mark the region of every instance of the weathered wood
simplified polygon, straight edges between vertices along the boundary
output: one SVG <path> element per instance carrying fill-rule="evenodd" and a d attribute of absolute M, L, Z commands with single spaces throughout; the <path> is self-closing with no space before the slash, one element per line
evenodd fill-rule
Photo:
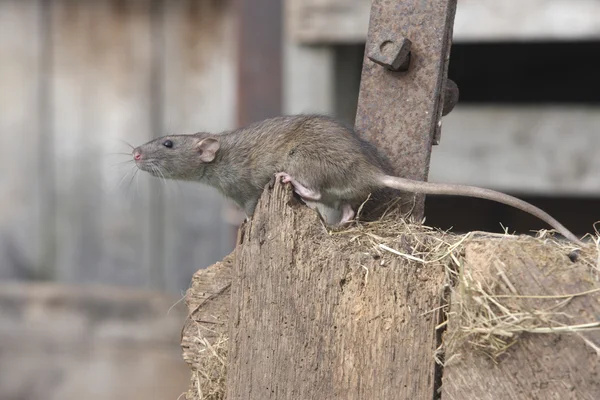
<path fill-rule="evenodd" d="M 158 292 L 101 286 L 78 287 L 48 283 L 24 284 L 0 282 L 0 399 L 55 400 L 78 400 L 82 398 L 101 400 L 126 399 L 130 400 L 177 399 L 185 390 L 189 372 L 178 351 L 178 331 L 186 315 L 185 308 L 177 297 Z"/>
<path fill-rule="evenodd" d="M 91 2 L 73 2 L 65 0 L 52 2 L 48 10 L 51 14 L 52 68 L 51 72 L 52 86 L 51 99 L 53 118 L 51 129 L 54 135 L 45 144 L 54 156 L 54 168 L 56 188 L 56 210 L 46 210 L 54 215 L 56 223 L 56 234 L 60 241 L 56 248 L 57 279 L 63 281 L 148 285 L 148 274 L 142 271 L 154 262 L 143 234 L 151 231 L 148 204 L 149 194 L 147 185 L 142 181 L 129 183 L 128 179 L 117 189 L 118 184 L 128 169 L 115 167 L 118 162 L 128 158 L 118 157 L 113 153 L 131 151 L 119 138 L 132 142 L 143 142 L 149 140 L 151 110 L 149 106 L 151 80 L 150 2 L 130 0 L 116 3 L 107 1 Z"/>
<path fill-rule="evenodd" d="M 214 368 L 220 366 L 220 361 L 209 346 L 225 346 L 229 345 L 220 341 L 227 340 L 228 334 L 231 285 L 234 257 L 233 252 L 221 261 L 207 268 L 199 271 L 193 276 L 191 286 L 186 295 L 186 300 L 189 316 L 184 325 L 181 343 L 184 359 L 189 365 L 191 372 L 191 381 L 186 400 L 202 399 L 200 392 L 206 395 L 222 388 L 224 379 L 223 368 Z M 212 400 L 219 396 L 207 397 Z"/>
<path fill-rule="evenodd" d="M 178 0 L 166 2 L 162 12 L 164 51 L 160 59 L 163 64 L 163 99 L 162 103 L 163 123 L 156 135 L 183 133 L 194 133 L 200 131 L 218 132 L 235 126 L 235 67 L 235 23 L 230 2 Z M 222 216 L 228 203 L 216 190 L 196 183 L 177 182 L 171 181 L 160 185 L 163 192 L 162 205 L 156 227 L 163 233 L 159 257 L 163 266 L 165 287 L 170 291 L 180 291 L 189 286 L 190 279 L 199 268 L 204 268 L 221 259 L 233 249 L 234 240 L 231 229 Z M 157 180 L 146 176 L 145 179 Z"/>
<path fill-rule="evenodd" d="M 97 282 L 159 287 L 178 293 L 186 289 L 195 270 L 211 264 L 231 251 L 235 239 L 221 215 L 224 199 L 214 191 L 197 185 L 170 182 L 166 185 L 140 172 L 132 182 L 133 164 L 125 164 L 131 149 L 121 140 L 137 145 L 165 133 L 190 133 L 200 130 L 218 131 L 231 128 L 235 119 L 235 45 L 231 2 L 145 0 L 109 1 L 0 1 L 0 76 L 3 86 L 0 96 L 0 131 L 5 139 L 24 151 L 14 151 L 4 146 L 0 163 L 5 171 L 13 171 L 0 181 L 0 200 L 10 212 L 0 216 L 0 277 L 23 279 L 39 277 L 67 282 Z"/>
<path fill-rule="evenodd" d="M 443 254 L 449 256 L 449 250 L 437 248 L 439 243 L 452 243 L 456 238 L 393 229 L 380 232 L 358 229 L 353 233 L 329 235 L 314 212 L 302 205 L 292 196 L 290 188 L 276 184 L 275 189 L 264 193 L 253 219 L 240 228 L 236 251 L 223 262 L 198 273 L 187 295 L 191 318 L 185 326 L 182 341 L 187 359 L 194 371 L 201 371 L 211 357 L 203 338 L 213 343 L 227 334 L 229 345 L 226 391 L 229 399 L 295 399 L 299 398 L 350 399 L 431 399 L 441 386 L 444 398 L 457 399 L 596 399 L 600 388 L 594 377 L 598 372 L 597 350 L 600 346 L 600 333 L 521 334 L 515 344 L 495 363 L 472 347 L 463 335 L 464 324 L 457 325 L 455 313 L 479 303 L 478 299 L 466 300 L 458 296 L 477 288 L 477 282 L 491 294 L 560 295 L 590 292 L 584 296 L 538 299 L 499 299 L 512 310 L 536 313 L 551 310 L 565 313 L 551 316 L 553 320 L 566 325 L 594 323 L 598 312 L 597 249 L 591 246 L 581 251 L 576 261 L 570 261 L 568 247 L 533 239 L 489 238 L 468 239 L 465 245 L 452 250 L 462 279 L 467 276 L 476 278 L 467 286 L 454 287 L 448 327 L 442 348 L 447 363 L 441 384 L 441 372 L 433 360 L 438 340 L 435 331 L 444 284 L 455 284 L 445 280 Z M 376 253 L 376 243 L 385 241 L 408 256 L 399 257 Z M 426 263 L 406 261 L 411 254 L 424 258 Z M 197 392 L 192 385 L 188 398 L 197 399 Z M 230 329 L 225 333 L 223 322 L 228 319 Z M 460 341 L 447 339 L 458 332 Z M 196 375 L 192 384 L 204 384 Z M 427 246 L 429 235 L 435 249 Z M 223 379 L 218 373 L 213 379 Z"/>
<path fill-rule="evenodd" d="M 238 21 L 236 41 L 238 51 L 237 58 L 237 95 L 238 99 L 237 124 L 242 126 L 253 122 L 280 115 L 282 98 L 282 22 L 283 0 L 239 0 L 234 2 Z"/>
<path fill-rule="evenodd" d="M 286 24 L 288 34 L 291 40 L 302 44 L 347 43 L 360 43 L 365 41 L 367 34 L 371 1 L 367 0 L 286 0 Z"/>
<path fill-rule="evenodd" d="M 39 159 L 45 150 L 44 136 L 46 127 L 42 126 L 39 97 L 42 88 L 41 35 L 40 20 L 43 8 L 37 2 L 13 0 L 0 2 L 0 81 L 2 85 L 0 92 L 0 135 L 7 145 L 0 148 L 0 168 L 4 172 L 0 180 L 0 202 L 2 211 L 0 217 L 0 279 L 26 279 L 45 274 L 45 267 L 42 263 L 42 250 L 51 239 L 40 236 L 43 223 L 40 217 L 42 209 L 46 206 L 42 184 L 44 175 L 43 166 Z"/>
<path fill-rule="evenodd" d="M 275 190 L 264 193 L 252 221 L 242 227 L 236 251 L 231 296 L 229 364 L 227 387 L 227 399 L 431 399 L 434 395 L 434 366 L 433 353 L 436 346 L 435 313 L 428 312 L 439 306 L 444 273 L 442 269 L 415 268 L 413 264 L 395 261 L 387 265 L 369 255 L 352 251 L 352 244 L 342 249 L 332 241 L 319 221 L 316 213 L 304 206 L 296 207 L 289 188 L 276 183 Z"/>
<path fill-rule="evenodd" d="M 490 357 L 469 347 L 447 348 L 446 357 L 448 361 L 443 373 L 442 398 L 446 400 L 476 399 L 481 400 L 520 400 L 555 399 L 590 400 L 600 398 L 600 384 L 597 378 L 600 371 L 599 355 L 600 341 L 600 331 L 593 332 L 557 334 L 524 333 L 498 362 L 491 361 Z M 521 242 L 495 240 L 468 244 L 465 249 L 463 273 L 487 278 L 488 282 L 496 282 L 485 287 L 494 294 L 541 296 L 551 296 L 581 293 L 599 288 L 594 273 L 585 263 L 573 263 L 564 252 L 558 251 L 556 247 L 538 242 Z M 600 291 L 583 296 L 555 298 L 519 299 L 499 299 L 502 303 L 510 302 L 517 305 L 508 308 L 538 313 L 554 311 L 565 314 L 553 316 L 554 321 L 573 325 L 594 322 L 600 312 Z M 453 307 L 464 307 L 465 298 L 458 291 L 451 299 L 447 335 L 460 327 Z M 566 301 L 564 308 L 558 305 Z M 508 287 L 505 282 L 510 282 L 512 287 Z"/>
<path fill-rule="evenodd" d="M 444 138 L 443 145 L 433 147 L 430 174 L 430 181 L 468 184 L 494 188 L 498 190 L 532 194 L 583 196 L 600 194 L 600 159 L 597 154 L 600 144 L 597 128 L 600 124 L 600 111 L 597 107 L 579 108 L 556 106 L 460 106 L 443 119 Z M 599 215 L 590 215 L 591 219 Z"/>
<path fill-rule="evenodd" d="M 456 15 L 454 37 L 456 42 L 476 41 L 545 40 L 579 40 L 600 38 L 600 26 L 596 16 L 600 14 L 600 4 L 594 0 L 502 0 L 461 0 Z M 289 34 L 293 40 L 303 44 L 346 43 L 364 43 L 367 36 L 370 0 L 287 0 L 289 11 L 286 15 Z"/>
<path fill-rule="evenodd" d="M 328 46 L 310 47 L 299 45 L 287 39 L 284 45 L 284 82 L 283 114 L 289 114 L 312 113 L 333 114 L 335 105 L 334 95 L 336 74 L 335 63 L 335 50 Z"/>

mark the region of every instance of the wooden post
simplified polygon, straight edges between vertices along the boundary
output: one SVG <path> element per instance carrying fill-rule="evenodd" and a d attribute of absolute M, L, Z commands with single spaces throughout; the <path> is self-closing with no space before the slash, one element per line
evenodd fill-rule
<path fill-rule="evenodd" d="M 387 264 L 332 239 L 323 228 L 315 212 L 304 206 L 290 207 L 294 202 L 290 187 L 277 184 L 274 190 L 264 193 L 251 223 L 246 224 L 240 231 L 236 248 L 231 295 L 227 390 L 227 399 L 261 400 L 334 399 L 354 400 L 373 399 L 432 399 L 436 390 L 437 379 L 433 353 L 437 343 L 434 327 L 439 323 L 435 311 L 440 305 L 440 289 L 444 280 L 443 268 L 421 268 L 408 262 L 395 261 Z"/>
<path fill-rule="evenodd" d="M 236 12 L 238 20 L 237 44 L 238 48 L 238 68 L 237 97 L 238 101 L 237 124 L 243 126 L 270 117 L 278 116 L 281 112 L 282 94 L 282 17 L 282 0 L 236 0 Z"/>

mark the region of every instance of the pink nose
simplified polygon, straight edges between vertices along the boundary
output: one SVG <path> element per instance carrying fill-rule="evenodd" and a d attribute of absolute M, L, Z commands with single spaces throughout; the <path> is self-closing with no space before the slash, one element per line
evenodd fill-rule
<path fill-rule="evenodd" d="M 139 151 L 135 151 L 133 154 L 133 156 L 136 161 L 141 159 L 142 157 L 141 153 Z"/>

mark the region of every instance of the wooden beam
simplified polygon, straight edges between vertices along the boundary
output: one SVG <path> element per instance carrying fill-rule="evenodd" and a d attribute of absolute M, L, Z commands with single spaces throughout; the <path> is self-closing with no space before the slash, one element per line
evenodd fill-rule
<path fill-rule="evenodd" d="M 433 147 L 430 176 L 430 181 L 467 184 L 493 188 L 497 190 L 532 195 L 563 196 L 600 196 L 600 160 L 597 156 L 600 141 L 597 132 L 600 121 L 600 111 L 597 107 L 541 106 L 459 106 L 443 120 L 444 136 L 443 145 Z"/>
<path fill-rule="evenodd" d="M 237 119 L 238 125 L 244 125 L 270 117 L 276 116 L 281 113 L 282 94 L 282 0 L 236 0 L 236 9 L 238 21 L 238 33 L 237 37 L 238 49 L 238 115 Z"/>
<path fill-rule="evenodd" d="M 600 25 L 597 17 L 600 13 L 600 3 L 595 0 L 461 0 L 457 10 L 454 33 L 454 42 L 481 41 L 561 40 L 585 40 L 600 38 Z M 364 43 L 367 36 L 370 0 L 287 0 L 290 4 L 290 11 L 286 16 L 291 39 L 303 44 Z"/>

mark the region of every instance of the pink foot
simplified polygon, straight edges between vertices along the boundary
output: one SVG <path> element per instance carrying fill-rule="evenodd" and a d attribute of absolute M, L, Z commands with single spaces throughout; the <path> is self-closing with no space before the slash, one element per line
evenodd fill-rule
<path fill-rule="evenodd" d="M 339 223 L 341 225 L 348 223 L 354 218 L 355 214 L 355 213 L 351 206 L 347 204 L 345 204 L 342 209 L 342 217 Z"/>
<path fill-rule="evenodd" d="M 321 199 L 321 194 L 305 187 L 293 178 L 288 174 L 284 172 L 280 172 L 275 174 L 276 179 L 280 179 L 281 183 L 291 183 L 294 188 L 295 192 L 303 199 L 313 201 L 317 201 Z"/>
<path fill-rule="evenodd" d="M 275 178 L 280 180 L 281 183 L 287 183 L 292 182 L 292 180 L 291 176 L 284 172 L 280 172 L 275 174 Z"/>

